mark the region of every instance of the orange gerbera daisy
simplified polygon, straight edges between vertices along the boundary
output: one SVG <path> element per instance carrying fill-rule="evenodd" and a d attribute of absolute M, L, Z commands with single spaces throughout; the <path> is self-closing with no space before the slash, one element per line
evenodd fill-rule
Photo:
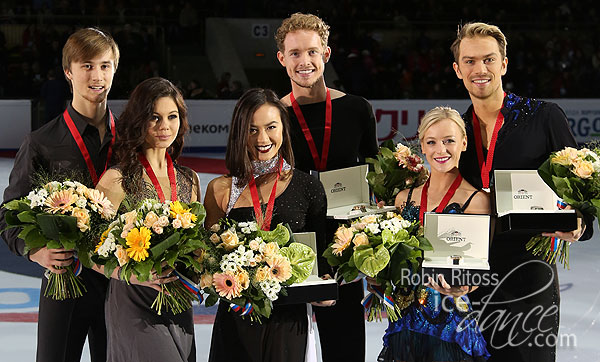
<path fill-rule="evenodd" d="M 65 190 L 57 191 L 51 194 L 47 199 L 45 203 L 47 207 L 47 211 L 54 213 L 58 212 L 62 214 L 72 211 L 73 205 L 77 200 L 79 198 L 74 194 L 72 189 L 67 189 Z"/>
<path fill-rule="evenodd" d="M 289 261 L 286 257 L 279 255 L 275 255 L 267 260 L 267 262 L 270 267 L 269 273 L 270 279 L 275 280 L 281 282 L 285 281 L 291 277 L 291 266 Z"/>
<path fill-rule="evenodd" d="M 149 255 L 148 250 L 150 246 L 151 230 L 145 227 L 134 228 L 127 234 L 126 238 L 126 243 L 129 247 L 126 251 L 128 256 L 138 262 L 145 260 Z"/>
<path fill-rule="evenodd" d="M 241 287 L 239 283 L 238 279 L 234 274 L 228 273 L 215 273 L 213 277 L 213 284 L 218 294 L 222 297 L 230 300 L 237 297 L 241 296 Z"/>

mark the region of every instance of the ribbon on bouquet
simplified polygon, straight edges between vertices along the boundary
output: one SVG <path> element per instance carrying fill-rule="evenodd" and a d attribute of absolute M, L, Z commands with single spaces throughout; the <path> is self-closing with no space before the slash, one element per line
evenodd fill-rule
<path fill-rule="evenodd" d="M 253 312 L 253 307 L 250 301 L 248 301 L 243 308 L 240 306 L 236 304 L 232 303 L 230 304 L 230 308 L 236 312 L 240 312 L 241 310 L 241 316 L 249 315 L 249 314 Z"/>
<path fill-rule="evenodd" d="M 74 257 L 73 268 L 73 272 L 75 276 L 79 276 L 80 275 L 82 270 L 82 266 L 80 260 L 76 257 Z"/>
<path fill-rule="evenodd" d="M 359 271 L 358 276 L 351 281 L 347 281 L 336 272 L 334 279 L 337 281 L 339 281 L 339 285 L 341 286 L 352 283 L 360 281 L 367 276 Z"/>
<path fill-rule="evenodd" d="M 394 300 L 391 296 L 385 295 L 383 289 L 379 286 L 371 286 L 372 292 L 365 296 L 361 302 L 361 303 L 365 309 L 369 309 L 373 302 L 373 298 L 376 297 L 380 299 L 385 306 L 389 309 L 394 309 L 394 304 L 395 304 Z"/>
<path fill-rule="evenodd" d="M 192 293 L 198 296 L 200 304 L 201 302 L 202 304 L 203 298 L 199 286 L 195 283 L 180 273 L 175 270 L 173 272 L 179 279 L 182 283 L 184 287 Z"/>
<path fill-rule="evenodd" d="M 557 251 L 561 247 L 563 240 L 560 239 L 555 237 L 551 237 L 551 250 L 553 253 Z M 557 200 L 557 206 L 559 210 L 563 210 L 567 207 L 567 203 L 561 200 Z"/>

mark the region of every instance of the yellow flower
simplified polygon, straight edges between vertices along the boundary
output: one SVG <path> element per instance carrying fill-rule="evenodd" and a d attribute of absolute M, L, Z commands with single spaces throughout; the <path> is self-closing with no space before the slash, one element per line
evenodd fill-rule
<path fill-rule="evenodd" d="M 566 148 L 555 153 L 555 155 L 551 158 L 551 162 L 565 166 L 569 166 L 575 163 L 580 157 L 578 150 L 574 148 L 570 147 L 566 147 Z"/>
<path fill-rule="evenodd" d="M 183 207 L 183 206 L 179 201 L 175 201 L 170 204 L 170 214 L 172 218 L 176 218 L 178 215 L 182 215 L 190 210 Z"/>
<path fill-rule="evenodd" d="M 354 237 L 352 241 L 353 242 L 355 246 L 366 245 L 367 245 L 369 244 L 369 240 L 366 234 L 361 232 L 362 233 L 357 233 Z"/>
<path fill-rule="evenodd" d="M 159 217 L 158 216 L 154 211 L 150 211 L 146 216 L 144 220 L 144 226 L 148 228 L 152 228 L 154 224 L 158 222 Z"/>
<path fill-rule="evenodd" d="M 227 250 L 232 250 L 238 246 L 239 244 L 239 239 L 236 233 L 231 231 L 232 230 L 228 230 L 223 233 L 220 236 L 222 243 L 221 245 Z"/>
<path fill-rule="evenodd" d="M 89 223 L 90 217 L 89 212 L 85 209 L 74 207 L 72 211 L 71 215 L 77 218 L 77 226 L 81 232 L 86 232 L 89 228 Z"/>
<path fill-rule="evenodd" d="M 176 218 L 180 220 L 183 228 L 186 229 L 190 228 L 196 225 L 193 223 L 197 220 L 197 216 L 189 212 L 180 215 L 177 215 Z"/>
<path fill-rule="evenodd" d="M 411 151 L 408 147 L 401 144 L 396 145 L 396 152 L 394 152 L 394 155 L 397 161 L 398 161 L 402 164 L 406 163 L 406 158 L 407 158 L 411 155 Z"/>
<path fill-rule="evenodd" d="M 241 269 L 236 273 L 236 277 L 240 286 L 242 290 L 242 291 L 247 289 L 250 285 L 249 276 L 246 270 Z"/>
<path fill-rule="evenodd" d="M 65 190 L 57 191 L 51 194 L 46 200 L 45 204 L 47 207 L 47 211 L 54 213 L 58 212 L 62 214 L 72 210 L 72 205 L 77 201 L 78 197 L 74 194 L 72 189 L 67 189 Z"/>
<path fill-rule="evenodd" d="M 255 278 L 256 282 L 260 282 L 259 283 L 268 279 L 270 275 L 270 268 L 265 266 L 257 268 L 255 275 Z"/>
<path fill-rule="evenodd" d="M 97 253 L 99 248 L 100 248 L 108 236 L 108 235 L 111 230 L 112 229 L 106 229 L 101 235 L 100 241 L 96 246 L 94 252 L 95 253 Z"/>
<path fill-rule="evenodd" d="M 136 210 L 132 210 L 132 211 L 126 213 L 122 215 L 122 220 L 124 220 L 125 224 L 129 225 L 130 223 L 131 225 L 134 224 L 137 220 L 137 212 Z"/>
<path fill-rule="evenodd" d="M 354 233 L 352 228 L 347 228 L 341 225 L 335 233 L 334 239 L 334 243 L 332 246 L 332 250 L 335 255 L 341 256 L 343 252 L 349 245 L 353 238 Z"/>
<path fill-rule="evenodd" d="M 214 233 L 210 236 L 210 240 L 213 244 L 217 244 L 220 243 L 221 238 L 220 240 L 219 234 L 218 236 L 216 233 Z"/>
<path fill-rule="evenodd" d="M 205 288 L 212 286 L 213 281 L 213 277 L 212 274 L 208 273 L 203 273 L 200 280 L 200 288 L 204 289 Z"/>
<path fill-rule="evenodd" d="M 364 224 L 369 224 L 373 223 L 377 221 L 377 216 L 375 215 L 368 215 L 361 218 L 361 222 L 366 223 Z"/>
<path fill-rule="evenodd" d="M 576 175 L 581 178 L 587 179 L 592 177 L 592 175 L 594 172 L 593 164 L 591 162 L 587 161 L 579 161 L 574 164 L 574 168 L 572 172 Z"/>
<path fill-rule="evenodd" d="M 114 254 L 117 258 L 120 267 L 126 264 L 130 259 L 129 255 L 128 255 L 126 250 L 124 249 L 122 245 L 117 245 Z"/>
<path fill-rule="evenodd" d="M 148 250 L 150 246 L 151 230 L 145 227 L 134 228 L 127 234 L 126 239 L 126 244 L 130 247 L 126 250 L 128 256 L 138 262 L 145 260 L 149 255 Z"/>
<path fill-rule="evenodd" d="M 270 267 L 269 271 L 269 275 L 270 279 L 280 281 L 278 282 L 283 282 L 291 277 L 291 266 L 289 260 L 285 257 L 281 255 L 276 255 L 267 259 L 267 263 Z"/>
<path fill-rule="evenodd" d="M 266 244 L 265 244 L 262 251 L 263 255 L 268 258 L 274 255 L 279 251 L 279 247 L 277 243 L 275 242 L 270 242 Z"/>

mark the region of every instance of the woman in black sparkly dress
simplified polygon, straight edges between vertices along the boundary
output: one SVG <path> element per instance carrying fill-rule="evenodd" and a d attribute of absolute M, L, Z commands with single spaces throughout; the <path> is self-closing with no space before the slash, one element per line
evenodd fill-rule
<path fill-rule="evenodd" d="M 262 89 L 250 89 L 240 98 L 234 110 L 226 154 L 226 164 L 230 173 L 212 180 L 208 186 L 204 204 L 207 212 L 205 226 L 210 227 L 224 216 L 240 222 L 256 220 L 254 207 L 261 207 L 263 215 L 268 211 L 266 201 L 273 200 L 271 226 L 286 222 L 294 232 L 315 231 L 318 243 L 324 243 L 326 206 L 326 199 L 323 187 L 317 179 L 295 169 L 289 134 L 288 117 L 286 110 L 273 91 Z M 274 307 L 270 318 L 258 323 L 242 317 L 225 303 L 220 303 L 213 328 L 209 361 L 282 361 L 299 362 L 316 360 L 314 340 L 308 341 L 313 328 L 310 322 L 310 305 L 304 304 L 278 305 Z M 254 177 L 259 200 L 253 199 L 248 183 Z M 274 192 L 275 199 L 269 197 Z"/>

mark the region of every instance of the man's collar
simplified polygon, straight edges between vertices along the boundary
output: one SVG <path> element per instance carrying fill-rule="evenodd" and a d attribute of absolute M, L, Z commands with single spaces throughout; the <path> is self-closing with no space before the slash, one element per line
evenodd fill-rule
<path fill-rule="evenodd" d="M 71 117 L 76 127 L 80 134 L 83 134 L 87 126 L 93 126 L 89 122 L 87 117 L 82 115 L 74 109 L 70 101 L 67 107 L 67 111 Z M 106 125 L 106 129 L 109 133 L 110 131 L 109 110 L 107 107 L 104 119 Z"/>

